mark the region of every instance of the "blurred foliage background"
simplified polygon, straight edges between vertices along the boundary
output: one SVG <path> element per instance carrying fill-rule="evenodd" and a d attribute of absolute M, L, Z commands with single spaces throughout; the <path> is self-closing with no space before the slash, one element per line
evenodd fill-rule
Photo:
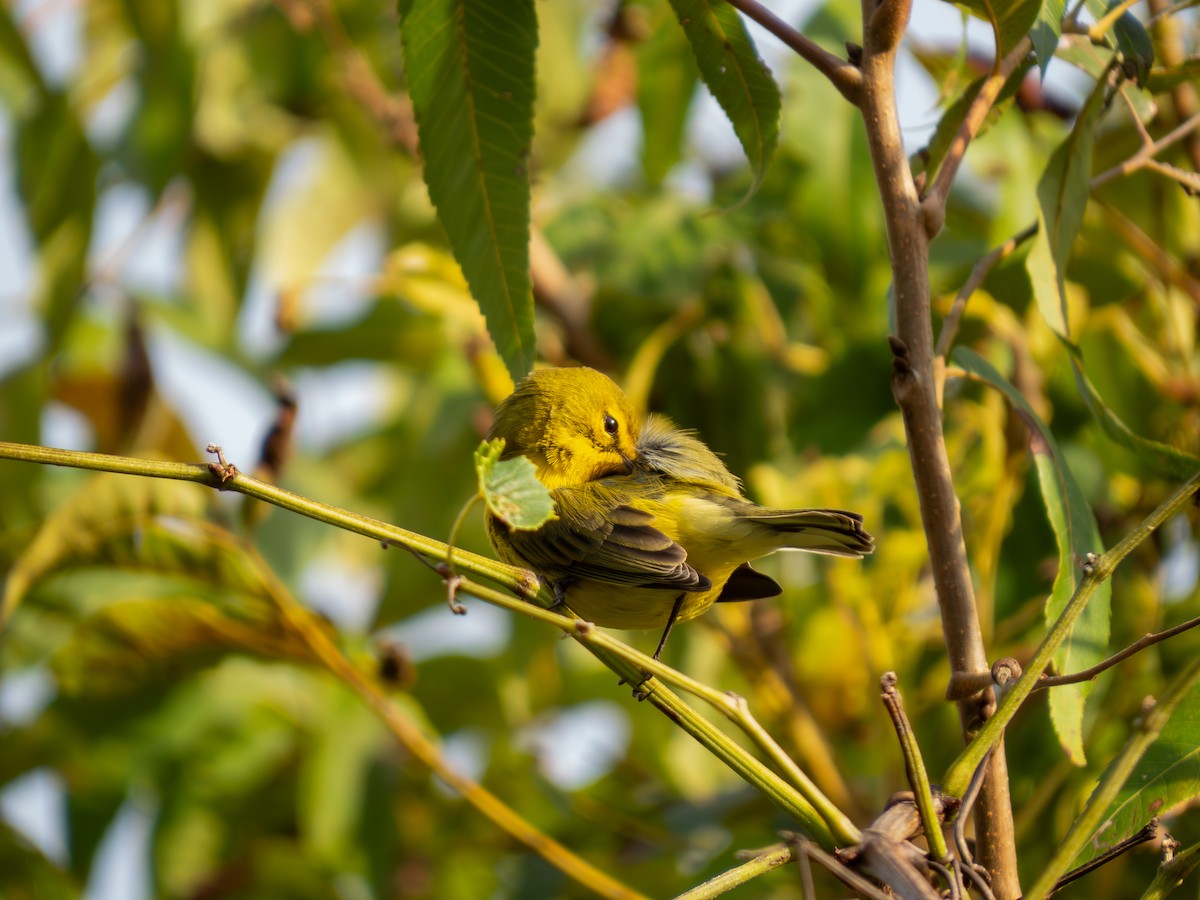
<path fill-rule="evenodd" d="M 369 710 L 330 677 L 285 660 L 288 652 L 187 612 L 210 607 L 254 624 L 225 534 L 245 535 L 291 592 L 334 625 L 361 665 L 377 670 L 455 764 L 580 855 L 650 896 L 667 896 L 732 865 L 734 850 L 770 844 L 790 822 L 575 645 L 544 626 L 471 600 L 462 619 L 447 611 L 441 581 L 404 551 L 202 488 L 0 462 L 0 563 L 21 603 L 0 644 L 0 893 L 7 897 L 543 897 L 586 893 L 500 832 L 402 752 Z M 444 539 L 475 486 L 471 455 L 508 384 L 419 178 L 395 15 L 387 3 L 319 0 L 37 1 L 0 9 L 0 93 L 11 295 L 0 298 L 0 439 L 196 462 L 210 440 L 248 472 L 273 426 L 277 453 L 257 470 L 295 491 Z M 888 251 L 866 145 L 855 114 L 826 82 L 758 36 L 785 94 L 779 147 L 758 193 L 739 206 L 753 176 L 698 84 L 690 52 L 665 3 L 597 4 L 540 1 L 532 266 L 541 359 L 607 368 L 641 404 L 698 431 L 766 505 L 847 507 L 862 513 L 880 548 L 865 564 L 784 555 L 761 566 L 786 586 L 778 601 L 726 606 L 675 633 L 667 660 L 700 680 L 747 695 L 760 718 L 834 800 L 864 825 L 904 783 L 902 762 L 878 699 L 878 675 L 896 669 L 931 772 L 941 771 L 962 747 L 954 708 L 941 701 L 948 673 L 902 426 L 890 392 Z M 1176 183 L 1144 169 L 1098 188 L 1070 266 L 1071 329 L 1098 395 L 1138 434 L 1200 454 L 1200 208 Z M 990 655 L 1026 658 L 1037 643 L 1058 558 L 1020 422 L 995 390 L 951 377 L 944 398 L 947 434 Z M 1110 546 L 1172 490 L 1174 482 L 1104 435 L 1076 388 L 1067 353 L 1034 304 L 1022 247 L 993 271 L 967 306 L 958 339 L 992 361 L 1051 426 Z M 1004 110 L 973 149 L 932 255 L 933 293 L 942 314 L 980 256 L 1037 219 L 1036 181 L 1082 100 L 1061 59 L 1048 86 Z M 1085 727 L 1086 766 L 1068 762 L 1036 698 L 1008 734 L 1022 870 L 1036 873 L 1156 686 L 1200 648 L 1190 633 L 1140 655 L 1097 681 Z M 1200 614 L 1197 536 L 1183 516 L 1136 552 L 1115 578 L 1112 647 Z M 1161 135 L 1180 117 L 1170 90 L 1151 87 L 1105 113 L 1094 150 L 1099 172 L 1138 149 L 1137 112 Z M 948 103 L 976 71 L 961 45 L 914 38 L 911 46 Z M 1124 857 L 1075 896 L 1130 897 L 1157 864 L 1152 853 Z M 831 48 L 855 37 L 858 4 L 833 0 L 812 10 L 804 31 Z M 1196 17 L 1159 18 L 1152 37 L 1196 54 Z M 746 896 L 800 897 L 792 869 L 759 880 Z M 1169 825 L 1185 842 L 1200 840 L 1200 818 L 1181 808 Z M 1187 170 L 1200 161 L 1195 138 L 1162 155 Z M 480 516 L 470 517 L 459 544 L 488 553 Z M 648 651 L 657 636 L 628 636 Z M 932 123 L 936 108 L 906 114 Z"/>

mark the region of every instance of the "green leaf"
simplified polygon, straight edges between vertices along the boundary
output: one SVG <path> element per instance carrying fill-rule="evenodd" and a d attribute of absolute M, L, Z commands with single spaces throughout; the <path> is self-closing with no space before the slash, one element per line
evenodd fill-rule
<path fill-rule="evenodd" d="M 670 0 L 690 44 L 703 80 L 729 119 L 755 176 L 747 197 L 753 195 L 761 183 L 778 141 L 781 100 L 778 87 L 769 69 L 759 56 L 739 14 L 723 0 Z"/>
<path fill-rule="evenodd" d="M 994 367 L 970 348 L 958 347 L 952 357 L 965 370 L 977 376 L 1005 394 L 1015 412 L 1026 424 L 1043 499 L 1059 551 L 1058 572 L 1045 609 L 1045 618 L 1048 628 L 1060 616 L 1083 574 L 1082 567 L 1088 553 L 1101 553 L 1103 548 L 1094 515 L 1071 473 L 1053 436 L 1025 399 Z M 1068 673 L 1088 668 L 1104 659 L 1108 641 L 1111 609 L 1111 582 L 1105 581 L 1099 586 L 1069 635 L 1055 655 L 1054 662 L 1059 672 Z M 1051 717 L 1061 744 L 1074 764 L 1083 765 L 1085 760 L 1082 742 L 1082 727 L 1085 701 L 1093 685 L 1086 683 L 1064 686 L 1051 690 L 1049 702 Z"/>
<path fill-rule="evenodd" d="M 1044 79 L 1047 68 L 1057 48 L 1061 34 L 1062 20 L 1065 13 L 1066 0 L 1045 0 L 1039 11 L 1037 19 L 1030 34 L 1033 44 L 1034 52 L 1039 66 L 1041 77 Z"/>
<path fill-rule="evenodd" d="M 1031 31 L 1041 12 L 1042 0 L 954 0 L 954 4 L 989 22 L 992 26 L 997 46 L 997 57 L 1003 57 L 1022 39 Z"/>
<path fill-rule="evenodd" d="M 126 692 L 151 679 L 179 677 L 230 652 L 242 652 L 270 658 L 310 663 L 315 661 L 306 644 L 292 631 L 277 621 L 239 619 L 205 599 L 183 596 L 128 599 L 114 603 L 83 619 L 51 662 L 59 685 L 66 694 L 95 696 Z"/>
<path fill-rule="evenodd" d="M 1089 409 L 1110 439 L 1134 452 L 1140 461 L 1164 475 L 1173 478 L 1188 479 L 1200 469 L 1200 458 L 1171 446 L 1141 436 L 1134 432 L 1107 406 L 1083 371 L 1076 353 L 1071 352 L 1071 362 L 1078 389 Z"/>
<path fill-rule="evenodd" d="M 480 489 L 490 511 L 516 530 L 535 530 L 555 518 L 553 498 L 537 478 L 535 465 L 523 455 L 501 461 L 505 441 L 501 439 L 483 442 L 474 454 Z"/>
<path fill-rule="evenodd" d="M 652 13 L 654 20 L 649 25 L 649 38 L 639 46 L 637 54 L 637 101 L 642 123 L 642 164 L 648 183 L 656 187 L 680 158 L 682 140 L 698 78 L 696 67 L 692 61 L 684 33 L 666 20 L 671 16 L 665 6 L 655 6 Z"/>
<path fill-rule="evenodd" d="M 1200 685 L 1195 685 L 1183 697 L 1163 728 L 1158 738 L 1148 749 L 1136 766 L 1105 817 L 1103 826 L 1076 859 L 1074 865 L 1081 864 L 1140 829 L 1153 817 L 1200 796 Z"/>
<path fill-rule="evenodd" d="M 427 188 L 463 273 L 487 320 L 489 331 L 514 381 L 530 371 L 535 355 L 534 315 L 529 265 L 530 194 L 528 159 L 533 131 L 534 61 L 537 42 L 536 14 L 532 0 L 413 0 L 402 5 L 401 31 L 409 89 L 416 117 Z"/>
<path fill-rule="evenodd" d="M 0 622 L 7 620 L 35 583 L 60 571 L 91 565 L 133 565 L 140 559 L 139 568 L 147 568 L 156 551 L 142 540 L 138 530 L 157 521 L 185 521 L 202 517 L 207 503 L 207 491 L 200 486 L 156 479 L 137 479 L 122 475 L 102 474 L 91 479 L 48 517 L 32 541 L 19 556 L 8 574 L 0 615 Z"/>
<path fill-rule="evenodd" d="M 1116 49 L 1121 56 L 1125 74 L 1140 86 L 1144 86 L 1154 58 L 1153 46 L 1149 36 L 1140 20 L 1128 11 L 1121 14 L 1108 32 L 1104 36 L 1105 42 Z M 1107 15 L 1109 11 L 1120 5 L 1120 0 L 1085 0 L 1086 7 L 1097 21 Z"/>
<path fill-rule="evenodd" d="M 1095 127 L 1104 105 L 1106 85 L 1102 80 L 1096 86 L 1082 109 L 1070 134 L 1053 153 L 1039 182 L 1037 193 L 1039 201 L 1039 229 L 1026 262 L 1038 305 L 1047 323 L 1064 339 L 1069 338 L 1065 284 L 1065 272 L 1072 245 L 1081 225 L 1089 195 Z"/>

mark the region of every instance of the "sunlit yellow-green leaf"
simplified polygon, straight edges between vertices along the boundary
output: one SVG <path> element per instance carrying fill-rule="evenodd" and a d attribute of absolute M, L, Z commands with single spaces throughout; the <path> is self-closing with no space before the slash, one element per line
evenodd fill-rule
<path fill-rule="evenodd" d="M 516 530 L 535 530 L 555 517 L 553 500 L 549 492 L 537 478 L 535 466 L 524 455 L 501 461 L 504 446 L 504 439 L 483 442 L 475 452 L 475 463 L 481 491 L 490 511 Z"/>

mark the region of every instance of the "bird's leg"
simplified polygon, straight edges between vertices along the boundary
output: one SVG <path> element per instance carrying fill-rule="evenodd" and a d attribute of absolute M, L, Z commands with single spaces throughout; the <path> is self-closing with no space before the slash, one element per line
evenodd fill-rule
<path fill-rule="evenodd" d="M 665 628 L 656 650 L 652 658 L 658 660 L 665 646 L 668 637 L 680 611 L 686 592 L 681 592 L 675 600 Z M 644 686 L 651 678 L 652 674 L 648 672 L 643 672 L 644 678 L 633 687 L 634 696 L 640 701 L 647 699 L 653 691 L 649 690 L 643 690 Z M 618 684 L 625 684 L 624 678 Z"/>
<path fill-rule="evenodd" d="M 552 610 L 557 609 L 563 605 L 565 600 L 565 595 L 568 588 L 576 579 L 572 576 L 567 576 L 562 578 L 553 580 L 547 579 L 543 579 L 544 583 L 552 590 L 554 597 L 554 603 L 548 608 Z"/>
<path fill-rule="evenodd" d="M 666 644 L 668 638 L 679 614 L 686 592 L 681 592 L 676 598 L 669 616 L 664 630 L 656 650 L 653 655 L 653 659 L 658 660 Z"/>

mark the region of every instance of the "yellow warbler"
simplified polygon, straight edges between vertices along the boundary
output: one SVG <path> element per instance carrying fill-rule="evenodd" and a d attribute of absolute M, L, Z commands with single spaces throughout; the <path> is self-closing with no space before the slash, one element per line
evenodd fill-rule
<path fill-rule="evenodd" d="M 556 594 L 577 616 L 600 625 L 625 629 L 664 628 L 656 656 L 661 652 L 673 624 L 699 616 L 715 602 L 773 597 L 782 591 L 775 581 L 751 568 L 748 562 L 783 548 L 857 558 L 873 552 L 873 541 L 856 513 L 823 509 L 773 509 L 757 505 L 743 497 L 738 480 L 702 441 L 659 416 L 650 416 L 643 430 L 624 392 L 609 377 L 589 368 L 540 369 L 527 376 L 498 407 L 488 438 L 505 438 L 504 459 L 524 454 L 535 464 L 539 480 L 550 490 L 558 516 L 535 531 L 517 531 L 489 512 L 487 526 L 492 545 L 504 561 L 534 570 L 554 587 Z"/>

